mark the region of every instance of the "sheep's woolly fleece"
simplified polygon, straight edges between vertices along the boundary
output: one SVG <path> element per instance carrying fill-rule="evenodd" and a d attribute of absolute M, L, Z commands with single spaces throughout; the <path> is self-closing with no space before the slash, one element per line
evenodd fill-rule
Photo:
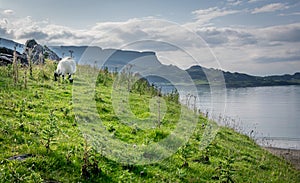
<path fill-rule="evenodd" d="M 71 75 L 75 73 L 76 71 L 76 64 L 74 60 L 70 57 L 66 57 L 62 59 L 58 64 L 56 71 L 57 74 L 62 75 L 70 74 Z"/>

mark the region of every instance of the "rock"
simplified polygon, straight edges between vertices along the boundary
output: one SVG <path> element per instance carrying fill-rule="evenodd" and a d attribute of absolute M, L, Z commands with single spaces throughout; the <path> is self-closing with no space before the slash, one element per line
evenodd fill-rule
<path fill-rule="evenodd" d="M 60 57 L 53 51 L 45 45 L 44 48 L 44 54 L 45 58 L 52 60 L 59 61 L 60 59 Z"/>
<path fill-rule="evenodd" d="M 32 49 L 37 45 L 39 44 L 33 39 L 30 40 L 27 40 L 25 44 L 25 49 L 28 48 L 32 48 Z"/>
<path fill-rule="evenodd" d="M 43 47 L 43 46 L 39 44 L 33 39 L 26 41 L 24 50 L 23 54 L 27 55 L 25 56 L 31 55 L 31 60 L 33 64 L 43 64 L 45 60 L 45 58 L 49 58 L 49 59 L 58 61 L 60 58 L 51 50 L 46 46 Z"/>
<path fill-rule="evenodd" d="M 24 160 L 33 156 L 32 154 L 22 154 L 24 155 L 19 155 L 8 158 L 8 160 L 20 160 L 18 161 Z"/>
<path fill-rule="evenodd" d="M 26 42 L 24 46 L 15 42 L 11 41 L 12 40 L 7 40 L 0 38 L 1 44 L 2 42 L 0 49 L 0 66 L 5 65 L 12 64 L 13 60 L 14 47 L 18 48 L 17 49 L 17 58 L 22 65 L 28 65 L 28 57 L 30 50 L 31 52 L 31 59 L 33 64 L 43 64 L 46 58 L 56 61 L 60 60 L 60 58 L 56 53 L 46 46 L 43 46 L 37 43 L 34 39 L 28 40 Z M 23 46 L 24 48 L 23 53 L 18 52 L 18 50 L 23 49 Z"/>
<path fill-rule="evenodd" d="M 4 55 L 0 54 L 0 66 L 4 66 L 10 64 L 12 64 L 12 59 Z"/>
<path fill-rule="evenodd" d="M 52 179 L 46 180 L 48 179 L 44 179 L 43 183 L 61 183 L 59 181 Z"/>
<path fill-rule="evenodd" d="M 10 48 L 0 47 L 0 66 L 11 64 L 13 63 L 13 56 L 14 50 L 8 49 Z M 25 55 L 21 54 L 18 51 L 17 53 L 17 58 L 21 64 L 27 64 L 27 60 Z"/>

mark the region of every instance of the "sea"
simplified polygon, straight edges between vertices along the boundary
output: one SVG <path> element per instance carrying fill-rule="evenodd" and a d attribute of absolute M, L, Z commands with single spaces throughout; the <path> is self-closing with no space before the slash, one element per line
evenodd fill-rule
<path fill-rule="evenodd" d="M 256 87 L 234 88 L 223 88 L 219 89 L 213 88 L 208 85 L 200 85 L 195 87 L 186 86 L 176 87 L 180 94 L 181 103 L 188 105 L 191 109 L 196 109 L 205 115 L 220 123 L 220 125 L 225 125 L 234 128 L 238 131 L 252 137 L 257 143 L 264 146 L 293 149 L 300 149 L 300 86 L 274 86 Z M 166 86 L 161 88 L 165 91 L 170 91 L 172 87 Z M 190 92 L 196 88 L 197 94 Z"/>

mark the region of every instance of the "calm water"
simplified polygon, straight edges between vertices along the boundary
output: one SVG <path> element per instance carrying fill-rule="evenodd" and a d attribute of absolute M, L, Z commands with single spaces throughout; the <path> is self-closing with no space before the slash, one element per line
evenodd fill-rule
<path fill-rule="evenodd" d="M 258 142 L 262 145 L 271 145 L 276 147 L 300 149 L 300 86 L 285 86 L 263 87 L 238 88 L 222 90 L 216 90 L 212 92 L 209 87 L 205 86 L 197 87 L 199 95 L 199 98 L 197 98 L 196 105 L 201 111 L 208 112 L 213 119 L 219 119 L 220 114 L 225 121 L 230 121 L 240 127 L 244 133 L 249 134 L 253 129 L 254 131 L 255 139 L 264 139 Z M 181 92 L 181 103 L 186 103 L 186 96 L 188 96 L 189 90 L 186 86 Z M 189 104 L 193 107 L 194 103 L 190 100 Z"/>

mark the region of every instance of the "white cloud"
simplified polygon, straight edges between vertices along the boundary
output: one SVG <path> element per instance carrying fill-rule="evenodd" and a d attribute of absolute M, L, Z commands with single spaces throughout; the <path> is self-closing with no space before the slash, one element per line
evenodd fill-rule
<path fill-rule="evenodd" d="M 5 18 L 4 18 L 0 21 L 0 25 L 7 25 L 9 23 L 7 19 Z"/>
<path fill-rule="evenodd" d="M 244 46 L 250 44 L 254 44 L 258 43 L 256 37 L 245 29 L 239 28 L 232 28 L 228 27 L 220 28 L 214 27 L 210 26 L 212 27 L 205 27 L 199 28 L 195 30 L 198 35 L 202 36 L 205 41 L 207 41 L 208 44 L 213 47 L 224 46 Z"/>
<path fill-rule="evenodd" d="M 299 16 L 300 14 L 300 12 L 294 12 L 292 13 L 282 13 L 278 15 L 280 16 Z"/>
<path fill-rule="evenodd" d="M 204 24 L 209 22 L 213 19 L 218 18 L 216 17 L 221 17 L 232 14 L 238 13 L 241 11 L 237 10 L 231 10 L 221 9 L 217 7 L 210 7 L 212 8 L 205 9 L 201 9 L 193 11 L 192 14 L 196 16 L 197 25 L 198 24 Z"/>
<path fill-rule="evenodd" d="M 272 26 L 262 28 L 258 27 L 224 27 L 220 28 L 212 26 L 200 27 L 194 29 L 194 31 L 206 40 L 216 56 L 219 60 L 223 70 L 245 72 L 251 74 L 256 74 L 260 75 L 280 73 L 293 73 L 300 70 L 300 53 L 298 48 L 300 47 L 300 23 L 286 25 Z M 205 63 L 205 66 L 210 66 L 210 63 Z"/>
<path fill-rule="evenodd" d="M 273 3 L 271 4 L 270 4 L 263 6 L 259 8 L 256 8 L 250 13 L 254 14 L 258 13 L 273 12 L 279 10 L 287 9 L 289 7 L 282 3 Z"/>
<path fill-rule="evenodd" d="M 180 67 L 186 68 L 192 64 L 198 63 L 188 58 L 184 52 L 192 55 L 202 66 L 220 68 L 213 55 L 210 51 L 212 49 L 215 54 L 219 59 L 224 70 L 244 72 L 255 74 L 269 74 L 278 72 L 280 68 L 280 63 L 284 63 L 284 69 L 291 73 L 300 69 L 297 65 L 297 60 L 300 56 L 297 48 L 300 48 L 300 24 L 292 24 L 262 28 L 258 27 L 232 27 L 200 26 L 204 24 L 198 24 L 199 18 L 204 17 L 208 22 L 214 17 L 224 16 L 233 12 L 216 8 L 194 12 L 198 15 L 196 22 L 190 22 L 196 26 L 188 27 L 193 31 L 190 31 L 183 26 L 170 22 L 154 19 L 130 19 L 124 22 L 108 22 L 98 23 L 89 29 L 80 30 L 60 25 L 51 24 L 47 21 L 36 21 L 29 17 L 0 21 L 0 32 L 4 37 L 12 39 L 21 43 L 25 43 L 27 39 L 35 38 L 39 43 L 49 45 L 95 45 L 105 48 L 116 48 L 153 51 L 157 51 L 157 55 L 168 60 L 162 60 L 167 64 L 171 63 Z M 208 42 L 207 46 L 201 37 Z M 288 65 L 294 66 L 288 69 Z"/>
<path fill-rule="evenodd" d="M 248 0 L 248 3 L 253 3 L 261 1 L 264 1 L 262 0 Z"/>
<path fill-rule="evenodd" d="M 6 15 L 13 15 L 14 13 L 14 11 L 10 9 L 5 9 L 7 10 L 3 10 L 3 14 Z"/>
<path fill-rule="evenodd" d="M 237 6 L 242 4 L 244 2 L 241 0 L 227 0 L 228 4 L 232 6 Z"/>
<path fill-rule="evenodd" d="M 300 23 L 293 23 L 295 24 L 280 25 L 267 27 L 265 28 L 249 29 L 249 32 L 257 37 L 257 40 L 260 40 L 260 42 L 276 43 L 281 44 L 285 44 L 288 42 L 292 42 L 290 43 L 296 42 L 300 43 Z"/>

